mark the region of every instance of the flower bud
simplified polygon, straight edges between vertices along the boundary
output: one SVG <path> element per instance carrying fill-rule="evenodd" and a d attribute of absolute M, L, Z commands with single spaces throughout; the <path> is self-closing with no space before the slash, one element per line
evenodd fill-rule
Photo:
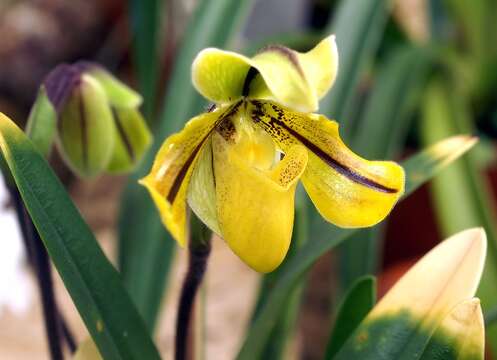
<path fill-rule="evenodd" d="M 151 136 L 146 124 L 138 109 L 142 100 L 140 96 L 115 78 L 101 66 L 87 62 L 79 62 L 72 65 L 63 64 L 59 66 L 50 73 L 44 81 L 43 88 L 57 115 L 55 141 L 63 157 L 71 169 L 82 177 L 93 177 L 106 171 L 115 172 L 123 172 L 132 170 L 134 166 L 141 158 L 151 141 Z"/>
<path fill-rule="evenodd" d="M 102 87 L 108 98 L 109 103 L 116 108 L 138 108 L 142 102 L 142 96 L 118 80 L 109 72 L 99 64 L 86 61 L 78 61 L 74 66 L 95 78 Z"/>
<path fill-rule="evenodd" d="M 62 155 L 73 170 L 83 177 L 93 177 L 106 169 L 112 155 L 115 143 L 115 134 L 112 117 L 112 113 L 108 104 L 103 90 L 96 80 L 86 75 L 82 75 L 79 84 L 72 89 L 71 94 L 64 105 L 60 110 L 58 122 L 58 136 L 56 140 Z"/>
<path fill-rule="evenodd" d="M 116 131 L 114 152 L 107 168 L 108 171 L 113 173 L 131 171 L 147 149 L 151 142 L 151 134 L 140 112 L 134 108 L 113 108 L 113 115 Z"/>

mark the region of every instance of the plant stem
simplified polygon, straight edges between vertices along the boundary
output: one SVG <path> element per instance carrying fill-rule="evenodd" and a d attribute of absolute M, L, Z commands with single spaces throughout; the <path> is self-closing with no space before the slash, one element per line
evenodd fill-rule
<path fill-rule="evenodd" d="M 192 236 L 189 245 L 189 259 L 188 270 L 184 280 L 179 303 L 176 326 L 175 355 L 175 360 L 186 360 L 188 355 L 192 356 L 194 352 L 188 350 L 188 344 L 193 344 L 194 342 L 189 341 L 189 332 L 193 306 L 197 291 L 201 284 L 207 267 L 207 263 L 211 248 L 210 233 L 208 236 L 204 226 L 202 230 L 203 225 L 196 220 L 197 230 L 195 232 L 192 225 Z"/>
<path fill-rule="evenodd" d="M 52 360 L 63 360 L 63 353 L 61 343 L 61 335 L 63 335 L 69 349 L 73 353 L 76 348 L 75 342 L 70 330 L 58 309 L 55 298 L 52 276 L 52 272 L 48 255 L 40 237 L 23 203 L 20 195 L 17 189 L 7 185 L 12 200 L 15 208 L 27 253 L 28 258 L 30 265 L 34 268 L 41 299 L 42 303 L 45 327 L 50 352 Z"/>
<path fill-rule="evenodd" d="M 206 357 L 205 331 L 206 309 L 206 285 L 205 280 L 200 286 L 195 304 L 195 312 L 193 321 L 194 353 L 193 360 L 204 360 Z"/>

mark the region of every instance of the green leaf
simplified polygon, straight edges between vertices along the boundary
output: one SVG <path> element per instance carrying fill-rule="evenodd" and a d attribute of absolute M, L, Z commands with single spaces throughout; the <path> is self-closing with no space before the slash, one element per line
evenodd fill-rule
<path fill-rule="evenodd" d="M 356 280 L 356 281 L 347 292 L 342 303 L 339 308 L 333 328 L 331 332 L 324 359 L 331 359 L 335 356 L 346 341 L 373 307 L 376 302 L 376 278 L 372 276 L 364 276 Z"/>
<path fill-rule="evenodd" d="M 0 114 L 0 149 L 7 163 L 29 213 L 47 249 L 50 256 L 91 335 L 105 359 L 161 359 L 149 335 L 146 328 L 122 284 L 118 274 L 103 253 L 94 236 L 65 191 L 62 185 L 33 144 L 15 124 L 5 116 Z"/>
<path fill-rule="evenodd" d="M 385 359 L 390 360 L 442 359 L 446 360 L 467 359 L 483 359 L 484 335 L 483 317 L 478 299 L 473 299 L 483 271 L 487 246 L 486 234 L 482 228 L 473 228 L 455 234 L 434 248 L 429 252 L 404 274 L 372 310 L 349 338 L 336 356 L 336 360 L 362 359 L 367 360 Z"/>
<path fill-rule="evenodd" d="M 344 125 L 341 129 L 341 136 L 346 139 L 351 132 L 350 120 L 351 109 L 354 105 L 355 93 L 362 75 L 369 61 L 371 61 L 378 47 L 385 28 L 389 10 L 390 0 L 371 0 L 365 2 L 361 0 L 342 0 L 338 9 L 330 24 L 329 33 L 335 33 L 339 56 L 339 72 L 335 83 L 332 89 L 321 103 L 322 112 Z"/>
<path fill-rule="evenodd" d="M 140 87 L 140 91 L 144 98 L 144 114 L 149 124 L 153 124 L 153 118 L 155 106 L 157 81 L 160 73 L 160 55 L 159 53 L 160 47 L 158 34 L 161 29 L 162 0 L 149 0 L 145 1 L 137 0 L 129 0 L 129 15 L 131 22 L 131 27 L 133 38 L 133 55 L 138 75 Z M 171 36 L 174 34 L 166 34 L 166 36 Z"/>
<path fill-rule="evenodd" d="M 341 229 L 327 224 L 328 232 L 317 232 L 321 234 L 326 234 L 308 242 L 303 246 L 298 255 L 282 266 L 280 279 L 273 289 L 266 302 L 260 310 L 258 316 L 251 326 L 247 336 L 238 355 L 238 359 L 253 359 L 259 357 L 269 335 L 275 325 L 289 293 L 298 281 L 321 255 L 333 248 L 355 232 L 355 229 Z M 406 188 L 404 197 L 407 196 L 474 145 L 476 139 L 465 136 L 457 136 L 442 141 L 401 163 L 406 172 Z M 313 231 L 317 230 L 312 226 Z"/>
<path fill-rule="evenodd" d="M 478 294 L 481 299 L 484 312 L 497 306 L 497 301 L 495 287 L 497 280 L 497 229 L 495 225 L 496 213 L 494 204 L 490 201 L 492 197 L 486 180 L 479 172 L 478 158 L 471 152 L 460 161 L 452 165 L 439 174 L 432 181 L 431 191 L 439 224 L 443 233 L 447 235 L 468 227 L 477 226 L 483 226 L 487 233 L 489 246 L 486 265 Z M 472 121 L 467 100 L 447 84 L 439 79 L 434 79 L 430 84 L 426 91 L 423 104 L 423 114 L 421 135 L 424 143 L 428 144 L 455 133 L 460 132 L 473 133 Z M 497 350 L 497 323 L 487 329 L 487 336 L 491 347 Z"/>
<path fill-rule="evenodd" d="M 494 29 L 494 17 L 497 6 L 493 0 L 474 0 L 469 4 L 463 0 L 445 0 L 445 5 L 453 14 L 458 23 L 462 28 L 462 33 L 466 48 L 472 56 L 479 58 L 483 58 L 497 55 L 497 47 L 495 43 L 497 39 Z"/>
<path fill-rule="evenodd" d="M 351 148 L 356 152 L 369 159 L 390 159 L 397 155 L 405 139 L 413 117 L 412 113 L 420 95 L 421 86 L 424 82 L 424 76 L 428 67 L 429 54 L 425 49 L 409 46 L 405 46 L 393 52 L 381 67 L 357 128 L 355 135 L 353 136 Z M 340 273 L 340 289 L 346 289 L 359 277 L 367 274 L 376 272 L 379 260 L 380 238 L 383 225 L 379 225 L 372 228 L 362 229 L 341 245 L 339 249 Z"/>
<path fill-rule="evenodd" d="M 200 111 L 204 102 L 195 91 L 190 81 L 191 64 L 197 52 L 206 47 L 213 46 L 224 47 L 233 36 L 247 15 L 251 1 L 220 0 L 212 1 L 202 0 L 189 22 L 185 36 L 182 40 L 168 87 L 163 113 L 155 131 L 155 142 L 139 168 L 129 181 L 124 192 L 119 217 L 119 264 L 125 284 L 150 329 L 154 329 L 175 247 L 175 242 L 161 224 L 157 210 L 143 187 L 137 185 L 137 180 L 145 175 L 150 170 L 154 158 L 162 142 L 171 133 L 179 130 L 192 115 Z"/>

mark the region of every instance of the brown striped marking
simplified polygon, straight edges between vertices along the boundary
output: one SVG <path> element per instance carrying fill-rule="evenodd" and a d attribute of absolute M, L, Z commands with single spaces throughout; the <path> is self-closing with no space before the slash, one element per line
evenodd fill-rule
<path fill-rule="evenodd" d="M 274 117 L 270 117 L 269 125 L 276 124 L 284 129 L 299 141 L 328 165 L 334 169 L 334 170 L 343 175 L 352 181 L 362 185 L 384 193 L 397 193 L 399 190 L 381 184 L 373 180 L 355 172 L 354 170 L 342 163 L 332 157 L 316 145 L 280 120 Z M 260 117 L 262 111 L 260 102 L 252 101 L 256 109 L 254 113 L 254 121 L 263 123 Z"/>
<path fill-rule="evenodd" d="M 288 48 L 280 45 L 268 45 L 260 50 L 259 53 L 268 52 L 275 52 L 280 54 L 287 58 L 294 66 L 298 72 L 302 77 L 305 77 L 304 73 L 302 69 L 299 61 L 295 52 Z"/>
<path fill-rule="evenodd" d="M 116 127 L 125 147 L 127 153 L 129 157 L 132 162 L 135 160 L 135 154 L 129 138 L 126 133 L 122 124 L 121 118 L 119 116 L 117 111 L 113 106 L 112 108 L 112 112 Z"/>
<path fill-rule="evenodd" d="M 242 99 L 236 103 L 219 118 L 197 146 L 195 148 L 181 168 L 176 177 L 171 188 L 168 193 L 166 198 L 169 203 L 172 204 L 176 198 L 179 191 L 181 185 L 187 173 L 189 168 L 193 162 L 196 156 L 202 147 L 205 142 L 212 133 L 213 130 L 222 122 L 230 117 L 235 114 L 242 102 Z"/>

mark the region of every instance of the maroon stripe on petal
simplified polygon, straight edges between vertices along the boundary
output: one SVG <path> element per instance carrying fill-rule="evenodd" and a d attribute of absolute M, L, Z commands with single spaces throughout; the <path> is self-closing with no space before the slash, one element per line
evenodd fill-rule
<path fill-rule="evenodd" d="M 196 156 L 206 141 L 212 133 L 213 130 L 220 124 L 234 115 L 238 109 L 242 102 L 241 100 L 235 104 L 220 117 L 215 123 L 210 130 L 204 137 L 201 141 L 195 148 L 181 168 L 173 183 L 170 189 L 166 198 L 169 203 L 172 204 L 176 198 L 177 195 L 185 177 Z"/>
<path fill-rule="evenodd" d="M 62 64 L 58 66 L 45 77 L 43 84 L 48 98 L 59 114 L 68 98 L 76 86 L 80 84 L 82 72 L 76 67 L 66 64 Z"/>
<path fill-rule="evenodd" d="M 131 143 L 130 139 L 125 131 L 120 117 L 119 116 L 118 111 L 114 108 L 112 108 L 112 112 L 116 127 L 125 147 L 127 153 L 131 161 L 135 161 L 135 155 Z"/>
<path fill-rule="evenodd" d="M 269 122 L 265 122 L 261 119 L 266 116 L 263 111 L 260 103 L 256 101 L 252 101 L 252 104 L 255 105 L 255 109 L 252 114 L 254 121 L 261 124 L 265 124 L 273 129 L 282 128 L 305 146 L 329 166 L 352 181 L 362 185 L 384 193 L 398 193 L 399 189 L 392 188 L 379 183 L 374 180 L 359 174 L 349 167 L 342 163 L 332 157 L 318 146 L 287 125 L 284 121 L 271 116 Z M 277 132 L 281 132 L 281 130 L 273 130 Z"/>

